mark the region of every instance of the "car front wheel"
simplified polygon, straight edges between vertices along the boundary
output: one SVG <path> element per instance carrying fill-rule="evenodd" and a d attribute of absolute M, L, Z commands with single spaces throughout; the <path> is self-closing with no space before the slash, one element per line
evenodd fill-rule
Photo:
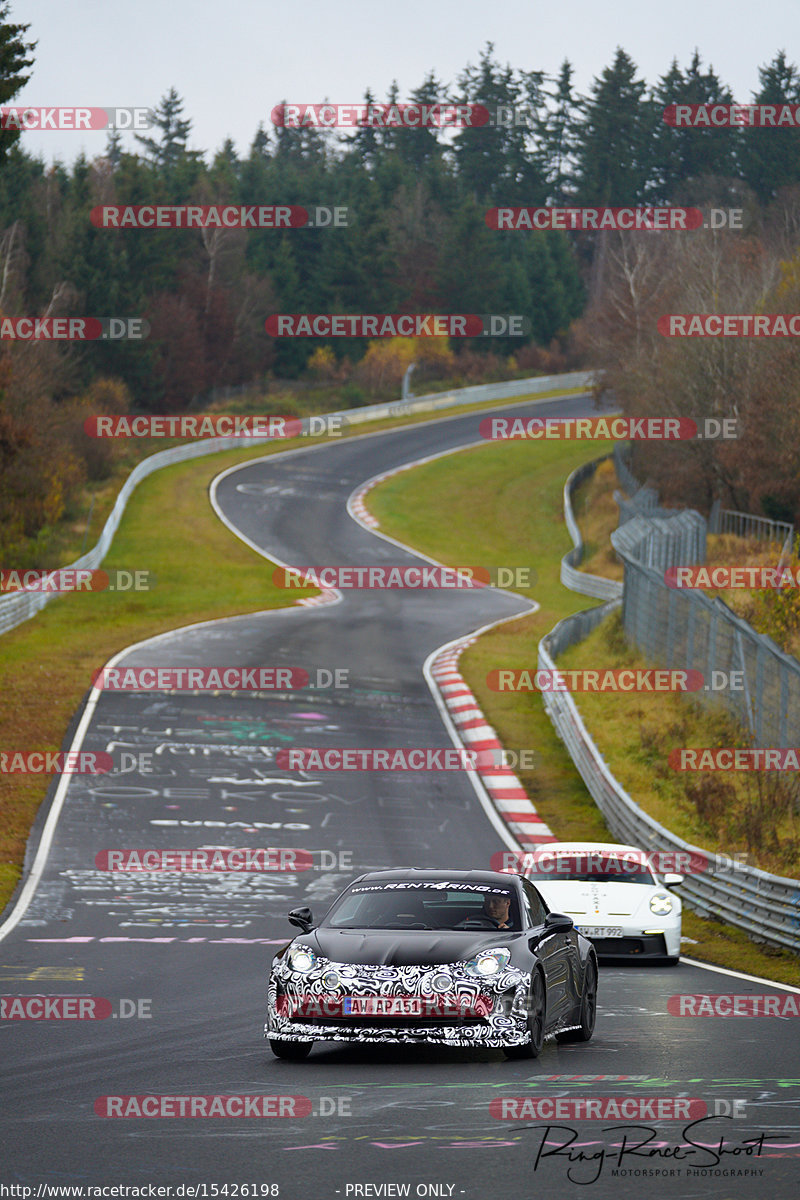
<path fill-rule="evenodd" d="M 529 1042 L 523 1045 L 504 1047 L 504 1053 L 508 1059 L 533 1059 L 538 1058 L 541 1052 L 544 1039 L 545 1017 L 545 991 L 543 977 L 537 969 L 532 976 L 529 999 L 527 1025 L 530 1036 Z"/>

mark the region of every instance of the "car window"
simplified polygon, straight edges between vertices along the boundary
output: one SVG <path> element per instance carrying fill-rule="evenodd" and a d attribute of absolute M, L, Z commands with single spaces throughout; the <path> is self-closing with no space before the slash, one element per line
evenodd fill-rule
<path fill-rule="evenodd" d="M 521 928 L 519 906 L 515 888 L 498 886 L 494 884 L 461 884 L 428 886 L 418 883 L 371 883 L 367 881 L 352 886 L 334 904 L 324 918 L 322 925 L 337 928 L 369 928 L 486 929 L 499 928 L 517 932 Z"/>
<path fill-rule="evenodd" d="M 548 910 L 542 898 L 534 885 L 528 879 L 522 879 L 522 885 L 526 903 L 530 910 L 531 919 L 529 924 L 533 927 L 543 924 Z"/>
<path fill-rule="evenodd" d="M 608 850 L 561 849 L 553 850 L 545 846 L 530 856 L 525 872 L 526 877 L 542 884 L 559 881 L 606 883 L 630 883 L 654 886 L 656 882 L 648 863 L 640 852 L 632 849 Z"/>
<path fill-rule="evenodd" d="M 644 884 L 653 886 L 657 883 L 654 877 L 647 867 L 637 870 L 620 869 L 608 870 L 599 869 L 588 871 L 576 871 L 569 869 L 548 870 L 548 869 L 533 870 L 529 872 L 530 878 L 542 884 L 557 881 L 608 883 L 623 883 Z"/>

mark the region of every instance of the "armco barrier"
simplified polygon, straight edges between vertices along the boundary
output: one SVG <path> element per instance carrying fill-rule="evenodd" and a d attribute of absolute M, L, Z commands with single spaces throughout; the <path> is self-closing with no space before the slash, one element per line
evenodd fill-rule
<path fill-rule="evenodd" d="M 565 521 L 574 545 L 573 549 L 562 558 L 560 576 L 561 581 L 565 586 L 578 593 L 603 600 L 611 600 L 622 597 L 623 586 L 621 582 L 582 572 L 577 569 L 583 557 L 584 547 L 579 528 L 575 519 L 572 504 L 572 494 L 589 477 L 593 475 L 599 463 L 606 460 L 602 458 L 581 465 L 570 474 L 564 486 L 563 498 Z"/>
<path fill-rule="evenodd" d="M 734 870 L 709 870 L 704 873 L 686 875 L 681 894 L 695 911 L 704 916 L 715 916 L 745 931 L 755 939 L 800 952 L 800 880 L 776 876 L 746 865 L 740 865 Z M 646 850 L 677 850 L 706 856 L 713 861 L 714 855 L 684 841 L 662 826 L 640 808 L 614 777 L 585 727 L 573 698 L 568 692 L 545 691 L 541 694 L 546 710 L 588 789 L 614 836 L 624 843 L 637 845 Z M 554 660 L 567 646 L 581 640 L 621 603 L 617 600 L 563 619 L 538 643 L 538 670 L 557 670 Z"/>
<path fill-rule="evenodd" d="M 442 394 L 428 394 L 406 401 L 377 404 L 325 415 L 342 418 L 344 426 L 402 415 L 409 415 L 472 403 L 478 403 L 518 396 L 533 395 L 556 388 L 575 389 L 592 387 L 594 372 L 588 371 L 469 387 Z M 156 471 L 168 466 L 225 450 L 249 447 L 274 440 L 267 436 L 259 437 L 224 437 L 194 442 L 155 453 L 138 464 L 126 479 L 96 545 L 65 569 L 98 568 L 108 552 L 129 498 L 139 482 Z M 0 635 L 31 618 L 58 593 L 32 592 L 17 592 L 0 597 Z M 304 430 L 308 430 L 308 419 L 304 418 L 301 423 Z"/>

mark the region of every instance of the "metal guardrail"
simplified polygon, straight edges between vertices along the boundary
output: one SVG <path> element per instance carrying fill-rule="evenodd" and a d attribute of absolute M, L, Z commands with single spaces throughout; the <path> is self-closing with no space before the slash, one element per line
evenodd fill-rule
<path fill-rule="evenodd" d="M 593 475 L 599 463 L 606 460 L 601 458 L 581 465 L 570 474 L 564 486 L 563 498 L 565 521 L 575 547 L 561 559 L 560 579 L 565 586 L 578 593 L 602 600 L 611 600 L 622 596 L 623 583 L 580 571 L 577 569 L 583 557 L 584 546 L 578 525 L 572 507 L 572 496 L 575 490 L 588 478 Z"/>
<path fill-rule="evenodd" d="M 782 544 L 794 536 L 794 525 L 789 522 L 778 521 L 763 517 L 734 510 L 722 509 L 716 501 L 712 506 L 709 517 L 709 532 L 715 534 L 731 533 L 739 537 Z"/>
<path fill-rule="evenodd" d="M 557 387 L 566 389 L 591 387 L 596 373 L 588 371 L 474 386 L 442 394 L 426 394 L 407 401 L 376 404 L 325 415 L 341 418 L 343 427 L 393 416 L 433 411 L 459 405 L 537 394 Z M 165 467 L 225 450 L 255 446 L 274 440 L 268 436 L 255 437 L 224 437 L 205 440 L 157 452 L 137 464 L 124 483 L 96 544 L 87 552 L 63 569 L 98 568 L 108 552 L 128 501 L 137 484 L 151 474 Z M 30 619 L 59 593 L 22 591 L 0 597 L 0 635 Z M 302 429 L 308 431 L 308 418 L 302 418 Z"/>
<path fill-rule="evenodd" d="M 686 875 L 681 891 L 693 909 L 703 916 L 715 916 L 748 933 L 752 938 L 800 953 L 800 880 L 777 876 L 740 863 L 733 868 L 722 862 L 718 856 L 684 841 L 656 821 L 638 805 L 613 776 L 583 722 L 572 696 L 568 692 L 546 691 L 541 694 L 545 708 L 614 837 L 625 843 L 637 845 L 648 851 L 673 850 L 700 856 L 709 863 L 708 871 Z M 556 670 L 555 657 L 570 645 L 582 640 L 622 603 L 618 599 L 563 619 L 539 642 L 537 664 L 539 670 Z M 574 522 L 565 487 L 565 518 Z"/>

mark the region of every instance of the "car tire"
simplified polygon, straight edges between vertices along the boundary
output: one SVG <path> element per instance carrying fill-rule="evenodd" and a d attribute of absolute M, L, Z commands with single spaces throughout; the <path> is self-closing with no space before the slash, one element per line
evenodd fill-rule
<path fill-rule="evenodd" d="M 557 1039 L 560 1043 L 579 1042 L 588 1042 L 593 1036 L 596 1017 L 597 985 L 597 969 L 594 961 L 590 959 L 587 965 L 584 978 L 584 983 L 581 1000 L 580 1019 L 580 1028 L 565 1031 L 556 1035 Z"/>
<path fill-rule="evenodd" d="M 522 1045 L 504 1047 L 504 1053 L 508 1059 L 514 1060 L 538 1058 L 542 1049 L 544 1038 L 546 999 L 544 979 L 541 972 L 537 970 L 533 974 L 530 986 L 527 1024 L 530 1035 L 529 1043 Z"/>
<path fill-rule="evenodd" d="M 269 1039 L 270 1047 L 274 1055 L 278 1058 L 293 1061 L 299 1061 L 305 1059 L 310 1052 L 313 1044 L 313 1041 L 286 1041 L 278 1039 Z"/>

